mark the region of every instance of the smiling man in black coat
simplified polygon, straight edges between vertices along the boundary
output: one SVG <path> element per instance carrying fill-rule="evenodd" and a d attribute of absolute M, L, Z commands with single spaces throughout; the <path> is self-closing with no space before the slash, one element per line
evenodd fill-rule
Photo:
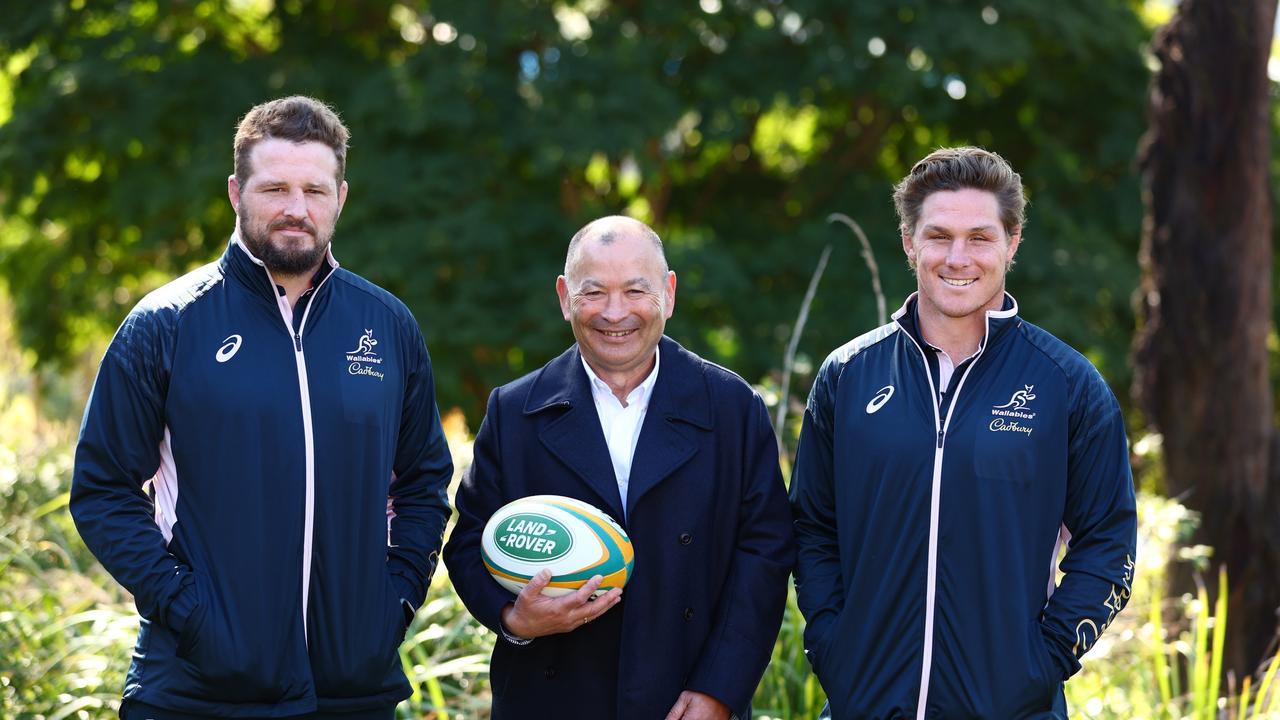
<path fill-rule="evenodd" d="M 667 267 L 658 235 L 642 222 L 611 216 L 588 224 L 570 240 L 564 273 L 556 282 L 562 311 L 578 342 L 539 370 L 494 391 L 475 443 L 474 462 L 457 495 L 459 520 L 446 547 L 445 560 L 458 593 L 474 616 L 500 636 L 490 664 L 495 720 L 551 711 L 557 717 L 695 720 L 749 716 L 750 699 L 766 666 L 779 628 L 795 551 L 785 488 L 779 470 L 776 442 L 763 400 L 740 377 L 689 352 L 662 333 L 674 309 L 676 277 Z M 626 587 L 589 600 L 599 577 L 576 592 L 556 599 L 539 594 L 548 578 L 537 577 L 516 597 L 490 577 L 480 558 L 481 530 L 491 514 L 508 501 L 539 493 L 571 496 L 606 510 L 627 530 L 635 549 L 634 575 Z"/>

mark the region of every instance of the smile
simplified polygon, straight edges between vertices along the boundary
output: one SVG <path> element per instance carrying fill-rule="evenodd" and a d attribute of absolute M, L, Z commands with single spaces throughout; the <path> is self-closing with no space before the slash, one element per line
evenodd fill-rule
<path fill-rule="evenodd" d="M 622 338 L 634 333 L 635 330 L 612 331 L 600 330 L 600 332 L 607 337 L 616 338 Z"/>
<path fill-rule="evenodd" d="M 955 287 L 965 287 L 976 282 L 976 278 L 964 279 L 957 279 L 941 277 L 941 280 L 946 284 Z"/>

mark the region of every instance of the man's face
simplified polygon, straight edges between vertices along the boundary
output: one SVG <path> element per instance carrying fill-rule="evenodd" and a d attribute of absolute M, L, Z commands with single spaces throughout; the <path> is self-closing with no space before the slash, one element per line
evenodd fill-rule
<path fill-rule="evenodd" d="M 664 331 L 665 320 L 673 314 L 676 282 L 675 272 L 665 271 L 656 249 L 649 238 L 632 229 L 615 231 L 612 243 L 600 243 L 599 234 L 583 241 L 567 275 L 558 278 L 557 289 L 564 318 L 570 323 L 584 358 L 597 374 L 629 374 L 646 368 L 653 358 L 655 349 Z"/>
<path fill-rule="evenodd" d="M 1002 304 L 1005 276 L 1020 241 L 1020 228 L 1015 228 L 1012 235 L 1006 233 L 1001 222 L 997 197 L 991 192 L 973 189 L 934 192 L 924 199 L 914 233 L 903 237 L 903 249 L 914 264 L 917 277 L 921 312 L 932 316 L 956 319 L 978 316 L 988 310 L 998 310 Z"/>
<path fill-rule="evenodd" d="M 228 182 L 229 198 L 236 209 L 241 237 L 247 248 L 274 273 L 285 275 L 305 275 L 315 271 L 325 256 L 347 193 L 347 183 L 336 183 L 337 159 L 331 147 L 319 142 L 296 143 L 269 137 L 254 146 L 250 154 L 251 174 L 241 188 L 233 175 Z"/>

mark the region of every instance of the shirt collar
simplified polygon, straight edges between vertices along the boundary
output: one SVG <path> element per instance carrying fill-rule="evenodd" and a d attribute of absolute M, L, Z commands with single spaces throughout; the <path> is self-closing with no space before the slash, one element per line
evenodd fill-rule
<path fill-rule="evenodd" d="M 308 291 L 317 288 L 340 264 L 332 253 L 332 242 L 325 250 L 324 262 L 322 262 L 311 280 L 311 286 Z M 265 264 L 253 254 L 241 238 L 237 229 L 232 234 L 229 242 L 227 254 L 232 255 L 232 248 L 238 247 L 246 259 L 263 270 L 267 270 Z M 275 283 L 274 278 L 268 270 L 264 275 L 273 287 L 275 295 L 284 295 L 285 291 L 283 287 Z M 247 274 L 255 279 L 263 277 L 261 270 L 246 270 Z"/>
<path fill-rule="evenodd" d="M 638 404 L 644 406 L 648 404 L 658 375 L 660 363 L 660 354 L 655 347 L 654 354 L 654 367 L 644 381 L 627 395 L 627 406 Z M 587 374 L 592 390 L 593 396 L 597 401 L 605 396 L 616 398 L 607 383 L 598 377 L 589 365 L 584 357 L 579 356 Z"/>

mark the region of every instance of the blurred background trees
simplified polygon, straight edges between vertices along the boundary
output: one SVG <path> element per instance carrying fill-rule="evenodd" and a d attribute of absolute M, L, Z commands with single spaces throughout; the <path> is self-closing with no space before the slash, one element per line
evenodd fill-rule
<path fill-rule="evenodd" d="M 857 241 L 827 215 L 845 212 L 867 230 L 892 310 L 915 285 L 901 257 L 889 189 L 918 158 L 939 145 L 974 143 L 999 151 L 1022 173 L 1030 196 L 1029 221 L 1009 285 L 1025 316 L 1087 354 L 1125 405 L 1144 502 L 1176 511 L 1177 539 L 1218 548 L 1210 561 L 1230 567 L 1235 678 L 1273 652 L 1280 551 L 1274 393 L 1277 385 L 1270 131 L 1276 120 L 1275 81 L 1266 77 L 1276 0 L 1182 0 L 1179 20 L 1152 36 L 1175 12 L 1176 0 L 1092 0 L 1051 4 L 1030 0 L 853 2 L 834 0 L 0 0 L 0 341 L 10 350 L 0 388 L 0 514 L 20 517 L 0 537 L 0 668 L 0 701 L 17 696 L 5 678 L 65 677 L 101 710 L 115 697 L 120 665 L 101 661 L 131 615 L 120 592 L 82 552 L 64 514 L 67 446 L 104 343 L 129 308 L 149 290 L 221 254 L 235 221 L 225 193 L 235 122 L 253 103 L 296 92 L 333 103 L 352 130 L 349 200 L 334 243 L 340 262 L 404 298 L 418 318 L 432 352 L 442 408 L 449 410 L 455 449 L 465 454 L 465 427 L 477 428 L 489 390 L 544 363 L 572 341 L 552 291 L 569 235 L 599 214 L 627 213 L 655 225 L 681 282 L 670 335 L 757 384 L 771 405 L 802 406 L 815 366 L 829 350 L 876 324 L 876 302 Z M 1147 647 L 1142 661 L 1094 660 L 1147 693 L 1092 709 L 1078 693 L 1072 709 L 1089 717 L 1139 717 L 1143 708 L 1186 708 L 1170 679 L 1210 676 L 1202 632 L 1225 619 L 1187 591 L 1185 576 L 1166 599 L 1150 598 L 1115 640 Z M 412 708 L 482 709 L 485 645 L 441 579 L 403 654 L 418 689 Z M 762 691 L 778 717 L 809 717 L 821 696 L 795 646 L 799 619 L 793 610 Z M 830 242 L 834 249 L 802 335 L 790 398 L 778 396 L 784 351 L 818 256 Z M 1161 535 L 1159 560 L 1206 570 L 1206 552 Z M 1203 518 L 1195 541 L 1185 537 L 1196 516 L 1149 493 L 1178 495 Z M 1111 696 L 1102 674 L 1074 685 Z M 26 675 L 4 675 L 4 657 L 21 658 Z M 75 649 L 79 666 L 52 672 Z M 40 630 L 62 612 L 72 618 L 53 630 Z M 794 447 L 795 412 L 783 444 Z M 13 624 L 6 604 L 28 614 Z"/>
<path fill-rule="evenodd" d="M 709 0 L 698 2 L 473 2 L 139 0 L 130 2 L 9 3 L 0 37 L 9 97 L 0 136 L 0 271 L 16 301 L 21 341 L 44 363 L 72 359 L 94 333 L 109 332 L 146 290 L 220 253 L 235 220 L 225 195 L 234 124 L 250 105 L 281 94 L 308 93 L 333 103 L 353 131 L 348 177 L 352 190 L 334 247 L 340 262 L 391 289 L 415 310 L 433 353 L 442 401 L 478 422 L 488 390 L 544 363 L 571 341 L 552 292 L 569 235 L 593 216 L 624 211 L 652 223 L 663 236 L 681 283 L 671 335 L 755 381 L 776 370 L 813 264 L 827 241 L 840 240 L 800 349 L 811 361 L 876 322 L 869 277 L 847 232 L 824 221 L 830 212 L 846 212 L 865 226 L 883 263 L 892 308 L 914 284 L 900 262 L 889 188 L 919 157 L 939 145 L 970 141 L 999 150 L 1022 172 L 1031 194 L 1031 220 L 1012 285 L 1027 315 L 1090 354 L 1119 389 L 1128 384 L 1127 353 L 1141 212 L 1132 164 L 1148 75 L 1141 50 L 1148 36 L 1131 2 L 1089 0 L 1051 9 L 1030 0 L 992 3 Z"/>
<path fill-rule="evenodd" d="M 1203 514 L 1197 539 L 1215 548 L 1235 583 L 1230 605 L 1233 623 L 1227 666 L 1247 671 L 1273 643 L 1280 597 L 1280 470 L 1268 339 L 1274 332 L 1272 313 L 1273 219 L 1270 154 L 1272 83 L 1266 75 L 1274 34 L 1276 0 L 1245 0 L 1233 3 L 1184 0 L 1174 18 L 1158 32 L 1152 45 L 1160 67 L 1152 85 L 1149 110 L 1150 126 L 1140 152 L 1146 220 L 1142 249 L 1141 331 L 1135 340 L 1135 362 L 1139 376 L 1134 389 L 1144 412 L 1164 439 L 1165 489 Z"/>

